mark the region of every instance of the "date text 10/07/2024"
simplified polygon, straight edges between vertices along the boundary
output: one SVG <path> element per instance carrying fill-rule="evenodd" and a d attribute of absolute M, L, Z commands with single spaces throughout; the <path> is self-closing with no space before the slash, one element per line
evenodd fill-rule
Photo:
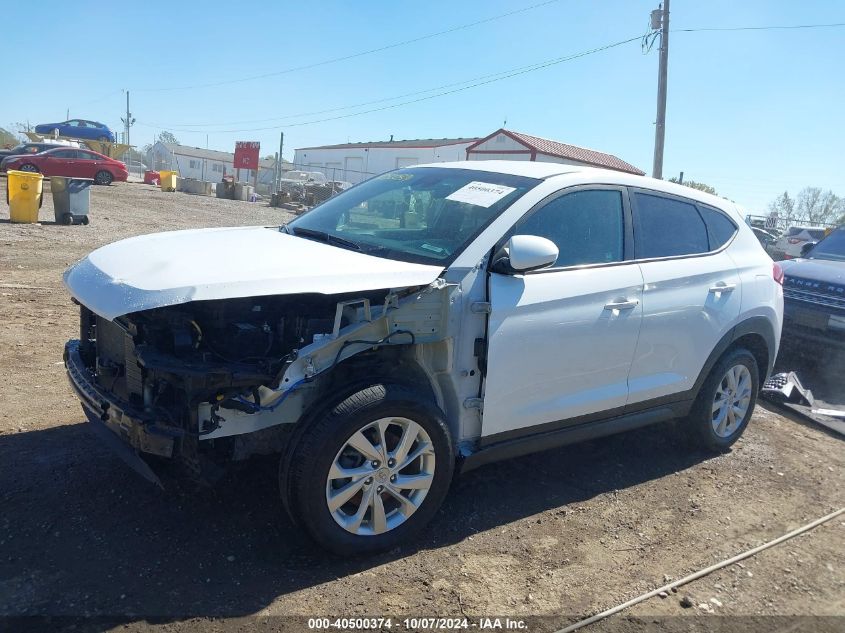
<path fill-rule="evenodd" d="M 415 617 L 399 619 L 371 617 L 359 617 L 355 618 L 309 618 L 307 624 L 309 630 L 335 630 L 346 631 L 385 630 L 428 631 L 465 630 L 469 629 L 484 630 L 527 630 L 527 623 L 523 620 L 504 617 L 482 617 L 475 619 L 463 617 L 457 618 Z"/>

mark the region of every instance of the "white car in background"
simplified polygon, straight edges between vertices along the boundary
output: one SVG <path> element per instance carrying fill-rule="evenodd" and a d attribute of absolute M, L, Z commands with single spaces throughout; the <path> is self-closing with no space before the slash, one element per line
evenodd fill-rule
<path fill-rule="evenodd" d="M 784 259 L 792 259 L 801 257 L 804 246 L 809 243 L 815 243 L 825 238 L 826 232 L 824 228 L 803 226 L 793 226 L 788 228 L 786 232 L 781 235 L 776 242 L 769 247 L 769 252 L 775 260 Z"/>
<path fill-rule="evenodd" d="M 158 481 L 144 455 L 175 461 L 194 477 L 263 451 L 280 454 L 280 489 L 286 510 L 322 545 L 344 555 L 389 550 L 423 528 L 439 509 L 455 473 L 503 459 L 676 419 L 699 448 L 724 451 L 739 438 L 751 418 L 760 384 L 770 372 L 778 351 L 783 311 L 782 276 L 732 202 L 682 186 L 619 172 L 540 162 L 478 161 L 412 167 L 380 175 L 335 196 L 282 227 L 218 228 L 140 236 L 104 246 L 68 269 L 64 283 L 81 307 L 81 339 L 66 343 L 66 371 L 92 425 L 140 474 Z"/>

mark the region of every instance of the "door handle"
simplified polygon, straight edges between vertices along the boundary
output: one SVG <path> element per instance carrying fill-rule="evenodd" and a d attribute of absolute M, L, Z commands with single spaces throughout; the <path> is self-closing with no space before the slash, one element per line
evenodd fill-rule
<path fill-rule="evenodd" d="M 633 309 L 639 304 L 639 300 L 634 299 L 632 300 L 620 300 L 609 303 L 604 306 L 604 310 L 622 310 Z"/>
<path fill-rule="evenodd" d="M 736 284 L 732 283 L 731 284 L 727 284 L 723 282 L 720 282 L 709 288 L 709 293 L 713 294 L 717 293 L 726 292 L 732 292 L 736 288 Z"/>

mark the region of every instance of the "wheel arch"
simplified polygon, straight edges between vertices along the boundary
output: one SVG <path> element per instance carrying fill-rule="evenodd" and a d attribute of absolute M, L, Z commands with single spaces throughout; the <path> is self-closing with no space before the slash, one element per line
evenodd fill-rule
<path fill-rule="evenodd" d="M 709 355 L 693 387 L 693 393 L 697 396 L 703 385 L 716 363 L 728 352 L 739 347 L 746 347 L 755 358 L 757 362 L 761 384 L 767 379 L 773 367 L 777 348 L 777 341 L 773 324 L 767 318 L 760 316 L 755 316 L 742 321 L 729 330 L 719 341 Z"/>

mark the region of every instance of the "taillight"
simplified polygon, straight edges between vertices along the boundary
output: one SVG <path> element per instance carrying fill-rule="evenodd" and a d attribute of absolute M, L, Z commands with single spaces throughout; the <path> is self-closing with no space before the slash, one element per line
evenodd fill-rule
<path fill-rule="evenodd" d="M 773 278 L 775 282 L 782 286 L 784 282 L 784 272 L 782 268 L 779 263 L 775 262 L 773 264 Z"/>
<path fill-rule="evenodd" d="M 797 244 L 806 241 L 805 239 L 792 237 L 787 240 L 789 244 Z"/>

